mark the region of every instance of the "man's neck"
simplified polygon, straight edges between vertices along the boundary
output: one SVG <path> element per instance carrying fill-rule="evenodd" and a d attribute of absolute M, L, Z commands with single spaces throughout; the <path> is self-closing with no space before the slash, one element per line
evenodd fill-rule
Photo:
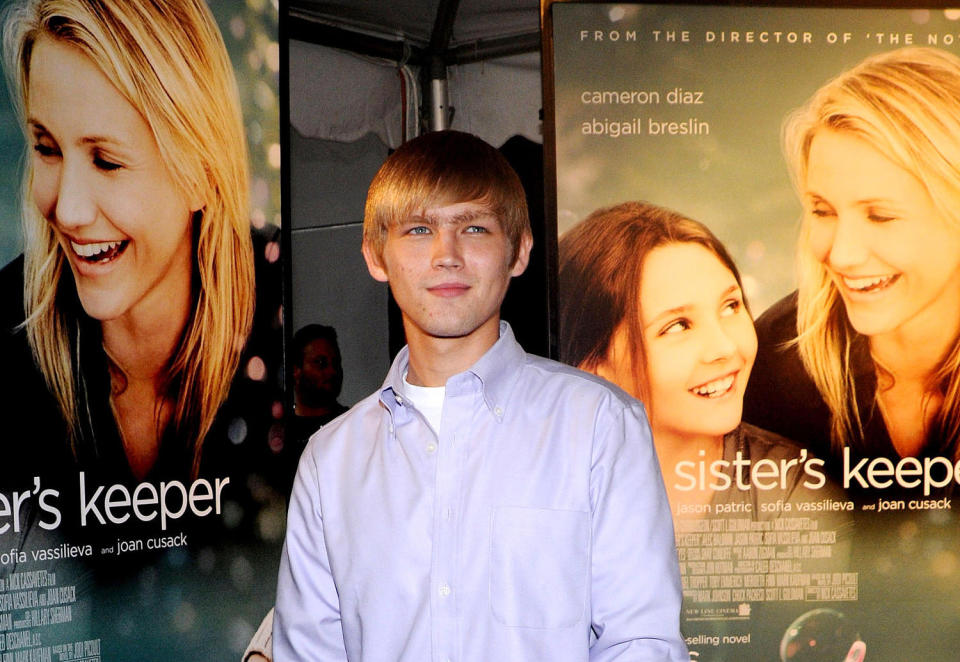
<path fill-rule="evenodd" d="M 444 386 L 450 377 L 466 370 L 479 360 L 499 339 L 499 318 L 495 316 L 467 336 L 452 338 L 434 337 L 412 329 L 407 329 L 407 337 L 409 352 L 409 363 L 406 381 L 417 386 Z"/>

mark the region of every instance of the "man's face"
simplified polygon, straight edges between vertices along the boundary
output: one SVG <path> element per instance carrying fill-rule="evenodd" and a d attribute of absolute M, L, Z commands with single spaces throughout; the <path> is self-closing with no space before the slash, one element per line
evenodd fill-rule
<path fill-rule="evenodd" d="M 309 342 L 304 348 L 302 365 L 294 367 L 294 377 L 298 395 L 303 403 L 311 406 L 319 406 L 334 402 L 340 393 L 343 377 L 339 355 L 335 347 L 323 337 Z"/>
<path fill-rule="evenodd" d="M 389 229 L 381 260 L 365 243 L 364 254 L 371 275 L 377 280 L 389 283 L 394 297 L 402 312 L 408 343 L 415 334 L 439 338 L 461 338 L 492 331 L 496 338 L 500 307 L 511 277 L 521 274 L 527 266 L 532 239 L 525 234 L 518 249 L 516 259 L 511 261 L 511 245 L 499 221 L 486 206 L 476 202 L 464 202 L 429 208 Z"/>

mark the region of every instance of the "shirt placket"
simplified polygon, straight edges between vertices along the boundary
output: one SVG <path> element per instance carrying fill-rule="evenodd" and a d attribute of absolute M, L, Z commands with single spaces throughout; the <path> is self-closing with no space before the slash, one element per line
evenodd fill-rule
<path fill-rule="evenodd" d="M 474 395 L 467 390 L 448 383 L 437 446 L 436 497 L 434 501 L 433 526 L 433 552 L 431 576 L 431 607 L 433 631 L 433 661 L 438 662 L 458 662 L 460 651 L 457 612 L 458 597 L 464 587 L 458 586 L 458 550 L 459 506 L 462 482 L 463 432 L 465 428 L 465 413 L 471 411 Z"/>

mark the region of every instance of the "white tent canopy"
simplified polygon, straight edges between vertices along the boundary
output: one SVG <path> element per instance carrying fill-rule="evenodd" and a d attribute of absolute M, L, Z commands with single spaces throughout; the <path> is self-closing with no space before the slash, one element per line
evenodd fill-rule
<path fill-rule="evenodd" d="M 446 87 L 444 101 L 449 127 L 473 133 L 498 147 L 517 134 L 539 143 L 541 98 L 539 12 L 537 0 L 335 0 L 331 1 L 293 0 L 287 3 L 286 32 L 288 36 L 290 205 L 293 330 L 312 322 L 336 327 L 345 370 L 341 402 L 351 405 L 377 387 L 390 362 L 387 288 L 368 276 L 359 251 L 365 195 L 370 181 L 389 151 L 420 132 L 420 105 L 429 109 L 430 75 L 443 77 Z"/>
<path fill-rule="evenodd" d="M 315 25 L 322 24 L 344 28 L 388 40 L 403 40 L 420 49 L 427 48 L 434 34 L 434 29 L 438 22 L 450 23 L 449 49 L 497 40 L 513 39 L 539 33 L 539 8 L 536 0 L 464 0 L 460 2 L 450 2 L 446 0 L 391 0 L 290 0 L 288 16 L 293 20 Z"/>
<path fill-rule="evenodd" d="M 540 142 L 539 121 L 540 101 L 539 4 L 530 0 L 479 0 L 447 1 L 399 0 L 389 3 L 376 0 L 337 0 L 330 2 L 294 0 L 289 6 L 291 123 L 303 136 L 350 142 L 372 132 L 392 148 L 416 133 L 417 112 L 422 103 L 429 113 L 434 86 L 430 81 L 442 80 L 447 90 L 440 92 L 448 126 L 475 133 L 496 145 L 517 134 Z"/>

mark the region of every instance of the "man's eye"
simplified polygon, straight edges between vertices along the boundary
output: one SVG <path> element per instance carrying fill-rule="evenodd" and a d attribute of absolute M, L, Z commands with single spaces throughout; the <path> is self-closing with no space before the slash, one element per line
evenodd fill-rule
<path fill-rule="evenodd" d="M 406 232 L 409 234 L 414 234 L 418 235 L 429 234 L 429 229 L 425 226 L 416 226 L 411 228 Z"/>
<path fill-rule="evenodd" d="M 468 226 L 465 231 L 468 233 L 484 233 L 488 232 L 487 227 L 474 225 L 472 226 Z"/>

